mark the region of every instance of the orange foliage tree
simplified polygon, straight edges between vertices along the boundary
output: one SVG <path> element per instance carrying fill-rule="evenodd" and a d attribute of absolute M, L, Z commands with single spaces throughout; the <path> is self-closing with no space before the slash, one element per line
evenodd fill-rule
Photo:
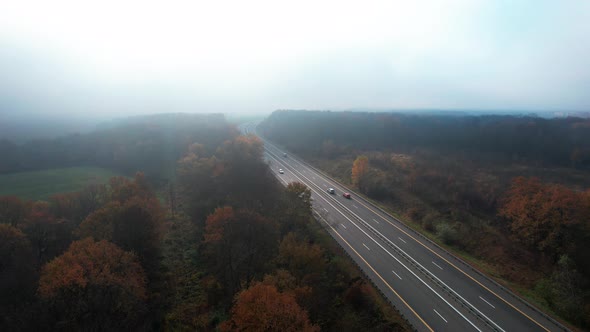
<path fill-rule="evenodd" d="M 45 265 L 42 270 L 38 291 L 41 298 L 45 300 L 50 312 L 56 319 L 55 323 L 66 329 L 79 330 L 119 330 L 130 329 L 137 326 L 141 315 L 145 312 L 146 288 L 146 280 L 144 272 L 135 255 L 124 251 L 115 245 L 104 240 L 95 243 L 91 238 L 73 242 L 65 253 Z"/>
<path fill-rule="evenodd" d="M 311 324 L 307 312 L 299 306 L 293 294 L 289 292 L 281 293 L 273 286 L 260 283 L 256 283 L 249 288 L 241 292 L 236 296 L 236 300 L 232 310 L 232 315 L 229 321 L 222 324 L 221 329 L 225 331 L 279 331 L 283 332 L 298 331 L 320 331 L 319 327 Z"/>
<path fill-rule="evenodd" d="M 88 215 L 75 232 L 80 238 L 89 237 L 99 240 L 107 240 L 112 242 L 124 249 L 136 252 L 144 266 L 147 270 L 151 271 L 151 266 L 157 258 L 162 234 L 164 213 L 158 200 L 148 186 L 142 173 L 138 173 L 133 181 L 120 177 L 111 178 L 110 188 L 111 202 Z"/>
<path fill-rule="evenodd" d="M 364 187 L 365 177 L 368 171 L 369 167 L 369 161 L 367 156 L 362 155 L 357 157 L 353 163 L 352 172 L 352 184 L 362 190 Z"/>
<path fill-rule="evenodd" d="M 122 204 L 116 201 L 112 202 L 90 214 L 80 225 L 75 233 L 81 238 L 88 237 L 92 237 L 98 240 L 107 240 L 112 242 L 124 249 L 136 252 L 143 264 L 152 264 L 157 257 L 163 226 L 163 213 L 159 203 L 156 198 L 150 198 L 132 197 Z"/>
<path fill-rule="evenodd" d="M 557 254 L 564 253 L 573 245 L 572 241 L 576 230 L 586 219 L 588 215 L 588 206 L 584 202 L 584 197 L 582 193 L 575 192 L 561 185 L 551 185 L 543 184 L 538 178 L 529 178 L 519 177 L 514 179 L 510 188 L 506 194 L 499 211 L 500 215 L 505 217 L 511 221 L 511 228 L 516 238 L 528 245 L 549 253 Z"/>
<path fill-rule="evenodd" d="M 143 173 L 138 171 L 132 181 L 126 178 L 118 176 L 110 178 L 109 188 L 110 200 L 117 201 L 123 203 L 135 197 L 139 197 L 145 199 L 151 199 L 155 198 L 155 195 L 151 189 Z"/>
<path fill-rule="evenodd" d="M 100 208 L 88 215 L 75 231 L 74 233 L 80 238 L 91 237 L 98 240 L 104 239 L 112 242 L 114 225 L 117 221 L 118 216 L 120 213 L 122 208 L 120 202 L 111 202 Z"/>

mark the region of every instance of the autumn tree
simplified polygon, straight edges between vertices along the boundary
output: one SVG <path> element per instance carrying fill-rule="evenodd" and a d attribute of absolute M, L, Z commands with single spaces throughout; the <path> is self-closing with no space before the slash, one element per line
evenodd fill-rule
<path fill-rule="evenodd" d="M 255 212 L 247 210 L 240 210 L 236 211 L 231 207 L 226 206 L 215 210 L 212 214 L 207 217 L 203 241 L 207 255 L 215 273 L 222 284 L 225 285 L 231 295 L 239 288 L 242 282 L 250 282 L 255 276 L 264 272 L 266 266 L 276 252 L 277 228 L 274 223 Z"/>
<path fill-rule="evenodd" d="M 352 172 L 352 181 L 353 185 L 357 187 L 363 191 L 365 188 L 366 176 L 369 169 L 369 161 L 367 156 L 361 155 L 355 159 L 353 163 Z"/>
<path fill-rule="evenodd" d="M 97 242 L 88 238 L 73 243 L 65 253 L 45 265 L 42 269 L 38 292 L 54 320 L 55 325 L 47 328 L 57 328 L 69 330 L 101 330 L 124 331 L 136 329 L 141 323 L 142 316 L 145 312 L 146 288 L 146 279 L 142 268 L 135 255 L 124 251 L 115 245 L 104 240 Z"/>
<path fill-rule="evenodd" d="M 220 178 L 224 171 L 224 163 L 214 156 L 205 155 L 202 146 L 198 144 L 192 144 L 189 149 L 189 152 L 182 158 L 178 162 L 177 172 L 178 176 L 178 182 L 181 195 L 184 199 L 185 209 L 193 219 L 198 219 L 203 218 L 216 207 L 223 204 L 224 192 L 228 190 L 220 185 Z"/>
<path fill-rule="evenodd" d="M 67 219 L 73 221 L 77 223 L 81 222 L 85 216 L 81 216 L 80 207 L 78 203 L 77 196 L 77 192 L 73 192 L 69 193 L 60 193 L 52 195 L 49 199 L 50 207 L 52 213 L 56 218 L 60 218 Z"/>
<path fill-rule="evenodd" d="M 0 308 L 26 300 L 29 296 L 33 295 L 36 276 L 36 262 L 30 242 L 22 232 L 15 227 L 5 224 L 0 224 Z"/>
<path fill-rule="evenodd" d="M 90 213 L 98 209 L 107 203 L 109 199 L 107 185 L 90 185 L 76 192 L 54 194 L 49 199 L 52 214 L 59 219 L 65 219 L 71 221 L 78 226 Z"/>
<path fill-rule="evenodd" d="M 98 240 L 106 240 L 111 241 L 125 250 L 134 251 L 148 272 L 152 271 L 156 262 L 159 251 L 163 227 L 164 212 L 157 197 L 151 189 L 143 173 L 137 173 L 133 180 L 122 177 L 114 177 L 110 179 L 110 183 L 106 191 L 108 203 L 89 214 L 74 232 L 79 238 L 92 237 Z"/>
<path fill-rule="evenodd" d="M 271 285 L 277 288 L 278 291 L 283 292 L 288 291 L 292 291 L 298 288 L 299 284 L 297 280 L 288 270 L 284 269 L 278 269 L 272 274 L 268 274 L 264 276 L 262 283 L 266 285 Z"/>
<path fill-rule="evenodd" d="M 106 240 L 111 241 L 125 250 L 136 252 L 144 266 L 150 270 L 158 255 L 163 225 L 163 212 L 156 198 L 144 198 L 136 196 L 128 197 L 125 203 L 114 201 L 90 214 L 80 225 L 75 234 L 81 238 L 92 237 L 98 240 Z"/>
<path fill-rule="evenodd" d="M 0 223 L 6 223 L 16 227 L 24 220 L 27 214 L 27 207 L 25 202 L 15 196 L 0 196 Z"/>
<path fill-rule="evenodd" d="M 292 293 L 300 305 L 305 308 L 314 306 L 310 305 L 317 300 L 314 296 L 313 289 L 312 287 L 303 283 L 299 280 L 286 269 L 279 269 L 270 274 L 265 275 L 262 282 L 264 284 L 274 286 L 280 293 Z"/>
<path fill-rule="evenodd" d="M 278 261 L 283 265 L 300 280 L 309 275 L 322 273 L 324 271 L 325 261 L 322 248 L 316 244 L 310 244 L 305 241 L 299 241 L 294 233 L 288 233 L 281 242 L 279 246 L 279 256 Z"/>
<path fill-rule="evenodd" d="M 506 194 L 499 212 L 503 216 L 511 221 L 511 229 L 516 238 L 530 246 L 552 254 L 559 254 L 572 250 L 574 234 L 582 222 L 585 222 L 588 211 L 584 204 L 582 195 L 559 185 L 546 185 L 536 178 L 529 178 L 519 177 L 514 179 L 510 188 Z"/>
<path fill-rule="evenodd" d="M 371 297 L 371 291 L 369 286 L 364 280 L 359 278 L 352 281 L 350 286 L 346 290 L 343 295 L 343 299 L 345 303 L 349 304 L 356 310 L 366 310 L 370 308 L 373 304 Z"/>
<path fill-rule="evenodd" d="M 137 172 L 133 180 L 124 177 L 118 176 L 110 178 L 109 185 L 110 200 L 123 203 L 135 197 L 139 197 L 145 199 L 150 199 L 155 198 L 155 194 L 151 189 L 144 174 L 141 172 Z"/>
<path fill-rule="evenodd" d="M 56 218 L 51 211 L 50 203 L 39 201 L 32 204 L 26 220 L 22 223 L 21 228 L 31 242 L 34 253 L 41 264 L 45 263 L 65 251 L 73 240 L 72 233 L 74 229 L 75 225 L 68 220 Z"/>
<path fill-rule="evenodd" d="M 74 234 L 80 238 L 92 237 L 98 240 L 103 240 L 113 241 L 113 235 L 114 225 L 118 220 L 122 207 L 120 203 L 115 201 L 107 204 L 103 207 L 98 209 L 87 216 L 84 220 L 74 232 Z"/>
<path fill-rule="evenodd" d="M 249 288 L 239 293 L 236 297 L 230 320 L 222 325 L 222 330 L 227 331 L 279 331 L 283 332 L 296 331 L 319 331 L 319 327 L 315 325 L 311 324 L 307 312 L 299 306 L 293 294 L 288 292 L 281 293 L 273 286 L 260 283 L 256 283 Z"/>

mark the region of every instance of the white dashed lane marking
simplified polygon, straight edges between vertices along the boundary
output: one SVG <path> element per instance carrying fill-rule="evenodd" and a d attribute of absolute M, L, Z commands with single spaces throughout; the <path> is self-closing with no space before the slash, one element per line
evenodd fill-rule
<path fill-rule="evenodd" d="M 495 309 L 495 306 L 494 306 L 489 302 L 483 298 L 484 297 L 479 296 L 480 299 L 489 305 L 493 308 Z"/>
<path fill-rule="evenodd" d="M 439 313 L 434 309 L 433 309 L 436 314 L 444 321 L 446 322 L 444 323 L 448 323 L 446 319 Z"/>

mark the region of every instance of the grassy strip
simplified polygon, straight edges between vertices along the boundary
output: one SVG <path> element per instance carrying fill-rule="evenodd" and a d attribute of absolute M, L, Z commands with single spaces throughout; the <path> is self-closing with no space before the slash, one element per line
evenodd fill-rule
<path fill-rule="evenodd" d="M 107 183 L 108 179 L 119 174 L 108 169 L 96 167 L 71 167 L 36 171 L 12 173 L 4 174 L 0 175 L 0 196 L 5 195 L 14 195 L 24 199 L 35 200 L 47 200 L 52 194 L 60 193 L 78 191 L 91 184 Z"/>

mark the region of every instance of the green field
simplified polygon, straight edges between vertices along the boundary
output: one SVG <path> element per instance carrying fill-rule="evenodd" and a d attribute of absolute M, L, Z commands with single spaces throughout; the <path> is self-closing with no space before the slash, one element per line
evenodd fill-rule
<path fill-rule="evenodd" d="M 87 185 L 107 182 L 109 178 L 120 174 L 107 169 L 95 167 L 72 167 L 37 171 L 12 173 L 6 174 L 0 174 L 0 196 L 7 195 L 15 195 L 23 199 L 38 200 L 44 200 L 56 193 L 78 191 Z"/>

